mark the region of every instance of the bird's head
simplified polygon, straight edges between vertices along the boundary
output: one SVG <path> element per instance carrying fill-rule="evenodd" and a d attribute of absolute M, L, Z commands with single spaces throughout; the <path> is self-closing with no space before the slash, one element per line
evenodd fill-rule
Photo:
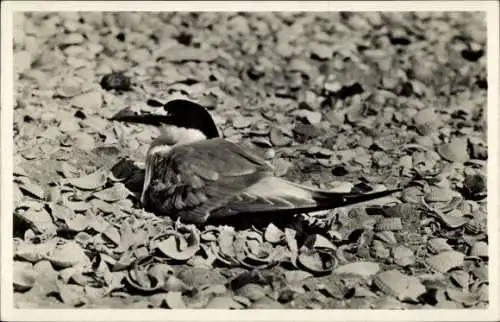
<path fill-rule="evenodd" d="M 219 137 L 219 133 L 216 125 L 209 112 L 201 105 L 191 101 L 182 99 L 176 99 L 168 102 L 154 112 L 136 112 L 128 108 L 123 109 L 113 116 L 111 120 L 134 123 L 138 123 L 156 126 L 160 129 L 160 137 L 153 143 L 172 146 L 177 144 L 188 143 L 201 140 Z"/>

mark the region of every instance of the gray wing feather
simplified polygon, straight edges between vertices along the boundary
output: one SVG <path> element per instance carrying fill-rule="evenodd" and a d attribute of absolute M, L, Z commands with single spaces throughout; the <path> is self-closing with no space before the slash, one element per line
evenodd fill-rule
<path fill-rule="evenodd" d="M 164 154 L 158 153 L 151 156 L 152 173 L 150 185 L 147 192 L 148 202 L 156 211 L 167 214 L 175 214 L 189 221 L 196 222 L 205 222 L 212 210 L 222 207 L 234 197 L 263 178 L 273 174 L 273 168 L 268 162 L 230 142 L 223 139 L 218 138 L 177 147 Z"/>

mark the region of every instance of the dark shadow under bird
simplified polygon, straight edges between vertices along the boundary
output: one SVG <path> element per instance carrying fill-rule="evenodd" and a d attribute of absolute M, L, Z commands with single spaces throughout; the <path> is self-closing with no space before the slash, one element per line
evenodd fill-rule
<path fill-rule="evenodd" d="M 160 216 L 180 217 L 185 222 L 204 224 L 210 219 L 220 220 L 229 219 L 235 220 L 259 216 L 271 217 L 325 210 L 384 197 L 401 190 L 397 189 L 368 193 L 342 193 L 316 189 L 285 180 L 275 176 L 272 165 L 257 154 L 241 145 L 229 141 L 222 138 L 209 112 L 202 106 L 194 102 L 177 99 L 168 102 L 155 113 L 135 112 L 128 108 L 123 109 L 110 119 L 117 121 L 139 123 L 159 127 L 161 136 L 153 140 L 146 155 L 144 181 L 140 200 L 144 208 Z"/>

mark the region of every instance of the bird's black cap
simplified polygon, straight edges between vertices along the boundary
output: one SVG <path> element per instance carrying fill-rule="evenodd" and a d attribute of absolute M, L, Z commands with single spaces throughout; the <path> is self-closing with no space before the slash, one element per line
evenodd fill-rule
<path fill-rule="evenodd" d="M 126 122 L 137 123 L 159 126 L 166 124 L 192 129 L 196 129 L 200 131 L 209 139 L 219 137 L 219 133 L 215 124 L 209 112 L 201 105 L 191 101 L 182 99 L 177 99 L 167 102 L 163 107 L 163 111 L 158 113 L 140 113 L 132 111 L 129 107 L 121 110 L 112 117 L 111 120 Z"/>

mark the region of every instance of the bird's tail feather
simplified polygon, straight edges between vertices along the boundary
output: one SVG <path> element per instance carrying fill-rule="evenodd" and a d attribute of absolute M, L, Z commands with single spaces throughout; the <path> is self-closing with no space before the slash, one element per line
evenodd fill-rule
<path fill-rule="evenodd" d="M 238 213 L 246 212 L 255 214 L 260 213 L 288 214 L 305 213 L 337 208 L 368 201 L 388 196 L 402 189 L 397 189 L 381 191 L 369 193 L 351 193 L 335 192 L 324 190 L 317 190 L 275 177 L 269 177 L 248 189 L 236 199 L 229 203 L 222 212 L 214 215 L 223 217 Z"/>

